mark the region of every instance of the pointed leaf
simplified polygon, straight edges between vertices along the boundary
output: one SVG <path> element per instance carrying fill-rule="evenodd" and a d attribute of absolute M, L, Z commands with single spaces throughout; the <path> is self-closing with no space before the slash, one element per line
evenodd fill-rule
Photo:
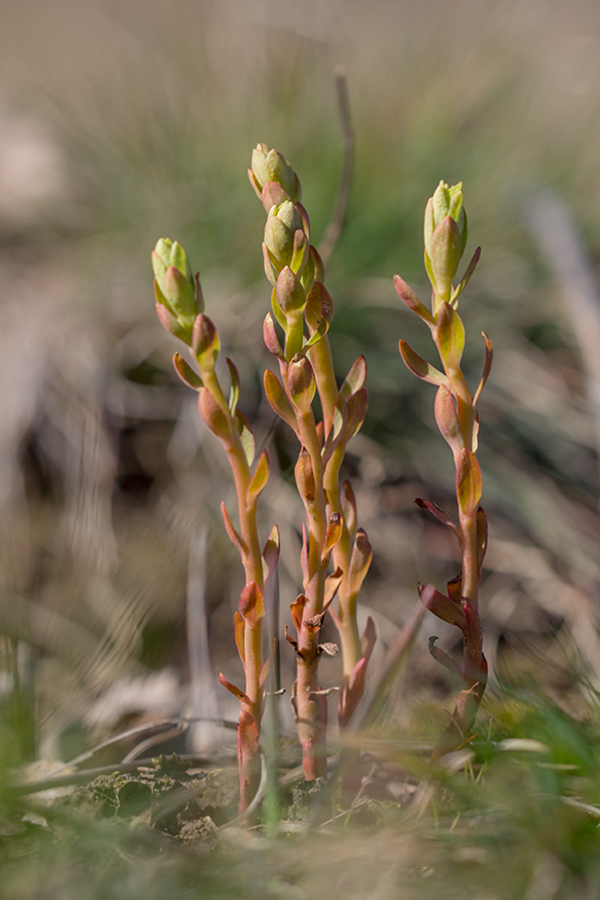
<path fill-rule="evenodd" d="M 407 368 L 418 378 L 426 382 L 438 386 L 443 385 L 448 386 L 448 380 L 446 376 L 433 366 L 424 360 L 410 347 L 406 341 L 400 339 L 399 344 L 399 350 L 402 358 Z"/>
<path fill-rule="evenodd" d="M 436 504 L 430 501 L 425 501 L 420 498 L 416 498 L 414 502 L 419 508 L 428 510 L 433 515 L 444 525 L 455 534 L 455 535 L 460 541 L 461 537 L 461 531 L 459 526 L 455 519 L 443 510 Z"/>
<path fill-rule="evenodd" d="M 248 506 L 254 506 L 259 495 L 263 491 L 267 484 L 270 472 L 270 459 L 268 450 L 266 448 L 260 456 L 250 483 L 248 490 Z"/>
<path fill-rule="evenodd" d="M 314 505 L 316 489 L 316 484 L 309 452 L 303 447 L 301 447 L 296 465 L 294 471 L 296 485 L 301 498 L 308 512 L 312 511 Z"/>
<path fill-rule="evenodd" d="M 226 360 L 229 369 L 231 381 L 229 401 L 228 405 L 232 415 L 235 415 L 240 393 L 240 380 L 238 371 L 235 365 L 228 356 Z"/>
<path fill-rule="evenodd" d="M 326 325 L 324 332 L 325 334 L 333 317 L 334 309 L 333 302 L 331 297 L 322 283 L 315 281 L 308 294 L 305 312 L 305 317 L 311 336 L 315 332 L 321 333 L 321 329 Z"/>
<path fill-rule="evenodd" d="M 373 550 L 366 533 L 361 527 L 356 533 L 354 544 L 352 551 L 348 577 L 349 584 L 352 594 L 358 594 L 372 562 L 373 554 Z"/>
<path fill-rule="evenodd" d="M 213 372 L 216 364 L 220 349 L 220 342 L 217 330 L 211 319 L 207 316 L 203 314 L 199 314 L 195 319 L 192 334 L 192 346 L 200 371 Z"/>
<path fill-rule="evenodd" d="M 322 452 L 323 465 L 326 466 L 333 452 L 340 442 L 344 434 L 347 421 L 347 407 L 343 398 L 338 397 L 334 408 L 332 420 L 332 427 L 326 439 Z"/>
<path fill-rule="evenodd" d="M 346 401 L 359 390 L 364 386 L 367 374 L 367 367 L 365 357 L 361 355 L 356 359 L 348 373 L 340 389 L 340 393 Z"/>
<path fill-rule="evenodd" d="M 325 585 L 323 605 L 323 609 L 327 610 L 334 599 L 340 586 L 344 574 L 342 569 L 338 567 L 337 569 L 326 578 Z"/>
<path fill-rule="evenodd" d="M 241 660 L 245 668 L 245 624 L 243 616 L 237 611 L 234 612 L 234 630 L 236 647 Z"/>
<path fill-rule="evenodd" d="M 263 578 L 266 591 L 267 584 L 275 572 L 278 564 L 280 549 L 280 538 L 278 526 L 275 524 L 264 546 L 262 555 L 263 569 Z"/>
<path fill-rule="evenodd" d="M 284 360 L 284 354 L 278 339 L 276 332 L 272 314 L 267 312 L 263 325 L 263 334 L 264 342 L 268 350 L 276 357 L 280 360 Z"/>
<path fill-rule="evenodd" d="M 184 327 L 165 304 L 157 300 L 155 307 L 157 315 L 163 327 L 174 336 L 189 346 L 191 343 L 191 328 Z"/>
<path fill-rule="evenodd" d="M 292 617 L 292 619 L 298 633 L 300 632 L 302 625 L 302 621 L 304 608 L 307 602 L 307 597 L 301 593 L 290 606 Z"/>
<path fill-rule="evenodd" d="M 246 417 L 239 409 L 235 409 L 235 418 L 241 443 L 245 454 L 248 465 L 251 466 L 253 462 L 255 453 L 255 443 L 253 434 Z"/>
<path fill-rule="evenodd" d="M 429 652 L 435 660 L 444 666 L 454 674 L 462 678 L 464 677 L 464 673 L 456 661 L 440 648 L 437 647 L 435 643 L 438 639 L 437 635 L 429 638 Z"/>
<path fill-rule="evenodd" d="M 369 662 L 377 639 L 377 633 L 375 623 L 372 617 L 368 616 L 365 629 L 361 638 L 361 652 L 367 663 Z"/>
<path fill-rule="evenodd" d="M 408 284 L 398 275 L 394 275 L 394 285 L 399 297 L 407 307 L 413 311 L 423 320 L 429 325 L 434 325 L 435 321 L 432 314 L 418 299 Z"/>
<path fill-rule="evenodd" d="M 173 359 L 174 368 L 182 382 L 198 392 L 203 386 L 202 380 L 194 371 L 179 353 L 175 353 Z"/>
<path fill-rule="evenodd" d="M 437 317 L 438 321 L 437 336 L 439 352 L 446 365 L 451 368 L 459 368 L 465 344 L 465 331 L 463 322 L 459 315 L 448 303 L 442 302 L 439 307 Z"/>
<path fill-rule="evenodd" d="M 454 603 L 450 598 L 437 591 L 433 585 L 418 585 L 419 598 L 425 607 L 436 616 L 451 625 L 455 625 L 465 632 L 467 625 L 465 614 L 461 606 Z"/>
<path fill-rule="evenodd" d="M 278 416 L 282 419 L 296 432 L 297 428 L 297 420 L 291 404 L 286 395 L 278 379 L 270 370 L 265 370 L 264 383 L 265 394 L 271 407 Z"/>
<path fill-rule="evenodd" d="M 243 558 L 247 552 L 247 549 L 243 540 L 233 525 L 227 511 L 224 503 L 222 501 L 221 505 L 221 509 L 224 520 L 226 530 L 229 537 L 232 542 L 236 547 Z"/>
<path fill-rule="evenodd" d="M 485 342 L 485 357 L 481 379 L 473 399 L 473 406 L 476 407 L 483 388 L 487 381 L 491 371 L 493 359 L 493 347 L 491 341 L 485 332 L 482 332 Z"/>
<path fill-rule="evenodd" d="M 229 445 L 231 440 L 229 421 L 219 405 L 207 388 L 202 388 L 198 394 L 198 404 L 200 413 L 203 420 L 211 432 L 227 445 Z"/>
<path fill-rule="evenodd" d="M 340 721 L 340 725 L 345 725 L 349 720 L 356 709 L 364 694 L 367 665 L 367 660 L 363 657 L 357 663 L 350 675 L 346 686 L 340 695 L 338 707 L 338 716 Z"/>
<path fill-rule="evenodd" d="M 235 686 L 224 677 L 220 672 L 219 677 L 220 684 L 236 697 L 243 703 L 250 705 L 250 701 L 247 695 L 240 689 Z"/>
<path fill-rule="evenodd" d="M 458 453 L 456 465 L 456 485 L 458 502 L 463 513 L 467 515 L 474 514 L 480 502 L 482 493 L 482 477 L 480 467 L 474 454 L 466 448 Z"/>
<path fill-rule="evenodd" d="M 267 181 L 264 185 L 262 191 L 259 195 L 262 201 L 267 216 L 274 206 L 279 206 L 286 201 L 291 199 L 289 195 L 280 184 L 274 181 Z M 252 178 L 250 183 L 253 183 Z"/>
<path fill-rule="evenodd" d="M 452 294 L 451 304 L 456 310 L 458 303 L 458 298 L 469 282 L 478 264 L 481 253 L 481 247 L 477 247 L 461 281 Z"/>
<path fill-rule="evenodd" d="M 343 521 L 341 515 L 338 513 L 334 512 L 329 515 L 329 520 L 326 531 L 325 543 L 323 548 L 322 559 L 327 560 L 333 548 L 339 541 L 342 535 L 343 527 Z"/>
<path fill-rule="evenodd" d="M 256 625 L 265 615 L 265 610 L 263 594 L 258 585 L 254 581 L 246 585 L 242 591 L 238 607 L 239 613 L 243 616 L 244 620 L 252 625 Z"/>
<path fill-rule="evenodd" d="M 347 414 L 347 422 L 342 440 L 344 447 L 357 434 L 365 420 L 368 408 L 368 392 L 366 387 L 362 387 L 353 394 L 350 397 L 346 402 Z"/>
<path fill-rule="evenodd" d="M 443 384 L 438 389 L 435 400 L 434 409 L 436 423 L 443 437 L 450 447 L 455 457 L 460 450 L 464 448 L 464 441 L 458 419 L 454 397 L 450 391 Z"/>
<path fill-rule="evenodd" d="M 316 390 L 316 381 L 312 366 L 308 359 L 304 355 L 296 354 L 290 362 L 288 368 L 288 377 L 287 382 L 291 399 L 294 405 L 302 412 L 308 412 L 311 406 Z"/>

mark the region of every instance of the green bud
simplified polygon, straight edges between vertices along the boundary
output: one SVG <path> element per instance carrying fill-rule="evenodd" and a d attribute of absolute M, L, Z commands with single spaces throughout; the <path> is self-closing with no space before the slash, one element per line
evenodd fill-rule
<path fill-rule="evenodd" d="M 220 348 L 220 343 L 218 334 L 213 322 L 205 315 L 199 314 L 194 323 L 192 335 L 192 348 L 198 364 L 201 373 L 214 371 Z"/>
<path fill-rule="evenodd" d="M 294 203 L 300 200 L 301 190 L 299 179 L 286 158 L 276 150 L 269 150 L 265 144 L 258 144 L 252 153 L 251 180 L 256 191 L 261 197 L 264 186 L 269 182 L 274 182 L 281 186 Z"/>
<path fill-rule="evenodd" d="M 285 266 L 282 270 L 277 280 L 276 289 L 276 296 L 279 307 L 284 314 L 289 312 L 302 310 L 306 304 L 306 294 L 299 278 L 290 267 Z"/>
<path fill-rule="evenodd" d="M 435 291 L 443 299 L 449 302 L 452 289 L 452 283 L 467 242 L 467 223 L 463 203 L 462 183 L 450 187 L 442 180 L 426 206 L 424 222 L 425 263 Z"/>
<path fill-rule="evenodd" d="M 286 201 L 278 207 L 273 207 L 268 216 L 265 227 L 264 240 L 269 253 L 269 258 L 278 273 L 286 266 L 290 265 L 295 254 L 295 249 L 301 249 L 302 256 L 295 261 L 300 264 L 304 257 L 304 248 L 298 248 L 298 241 L 295 242 L 295 235 L 298 230 L 302 230 L 302 217 L 291 201 Z"/>
<path fill-rule="evenodd" d="M 152 265 L 155 277 L 155 293 L 158 306 L 162 305 L 169 314 L 160 315 L 161 321 L 169 331 L 189 344 L 191 343 L 191 332 L 196 315 L 204 310 L 204 304 L 199 280 L 193 276 L 184 250 L 180 244 L 167 239 L 159 239 L 152 254 Z"/>

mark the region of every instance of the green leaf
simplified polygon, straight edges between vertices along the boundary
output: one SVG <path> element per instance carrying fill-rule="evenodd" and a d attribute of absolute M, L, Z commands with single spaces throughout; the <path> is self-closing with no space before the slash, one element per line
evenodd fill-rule
<path fill-rule="evenodd" d="M 482 492 L 482 477 L 480 467 L 474 454 L 467 449 L 463 449 L 458 453 L 456 472 L 456 484 L 458 503 L 464 515 L 473 515 L 480 503 Z"/>
<path fill-rule="evenodd" d="M 270 460 L 268 450 L 264 449 L 260 456 L 254 473 L 251 480 L 248 490 L 248 501 L 249 505 L 254 505 L 259 495 L 263 491 L 267 484 L 270 472 Z"/>
<path fill-rule="evenodd" d="M 274 412 L 296 432 L 297 430 L 297 420 L 293 408 L 276 376 L 270 370 L 266 370 L 264 377 L 264 386 L 265 394 L 270 405 Z"/>
<path fill-rule="evenodd" d="M 183 382 L 185 384 L 198 392 L 203 386 L 202 380 L 194 371 L 180 354 L 176 353 L 173 358 L 174 367 L 179 377 Z"/>
<path fill-rule="evenodd" d="M 437 335 L 439 352 L 446 365 L 450 368 L 458 369 L 461 361 L 465 343 L 465 332 L 464 325 L 459 315 L 448 303 L 442 302 L 439 307 Z"/>
<path fill-rule="evenodd" d="M 253 463 L 255 452 L 255 440 L 248 421 L 245 415 L 237 408 L 235 412 L 235 417 L 239 435 L 242 446 L 249 466 Z"/>
<path fill-rule="evenodd" d="M 364 386 L 367 374 L 367 367 L 365 358 L 362 354 L 354 362 L 345 379 L 340 390 L 340 394 L 346 401 L 359 390 Z"/>

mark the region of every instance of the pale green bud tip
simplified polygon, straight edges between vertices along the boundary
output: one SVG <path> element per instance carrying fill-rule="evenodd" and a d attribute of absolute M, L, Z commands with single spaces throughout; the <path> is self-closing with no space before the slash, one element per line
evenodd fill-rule
<path fill-rule="evenodd" d="M 160 282 L 164 276 L 166 269 L 172 266 L 179 270 L 184 277 L 193 285 L 193 278 L 184 248 L 177 241 L 173 242 L 167 238 L 160 238 L 157 243 L 152 258 L 152 262 L 155 276 Z"/>
<path fill-rule="evenodd" d="M 251 170 L 256 188 L 260 194 L 265 184 L 270 181 L 279 184 L 286 192 L 294 202 L 300 201 L 301 189 L 299 179 L 287 159 L 275 149 L 269 150 L 267 146 L 261 143 L 253 150 Z"/>

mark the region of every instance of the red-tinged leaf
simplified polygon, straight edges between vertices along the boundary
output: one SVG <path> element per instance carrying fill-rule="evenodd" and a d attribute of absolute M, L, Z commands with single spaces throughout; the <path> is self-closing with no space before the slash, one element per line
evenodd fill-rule
<path fill-rule="evenodd" d="M 479 561 L 479 567 L 481 569 L 487 548 L 488 538 L 488 528 L 487 517 L 482 507 L 479 507 L 477 511 L 477 538 Z"/>
<path fill-rule="evenodd" d="M 340 514 L 335 512 L 330 515 L 326 531 L 326 536 L 322 556 L 323 561 L 327 560 L 332 550 L 339 541 L 342 535 L 343 527 L 343 521 Z"/>
<path fill-rule="evenodd" d="M 264 185 L 262 191 L 259 195 L 266 213 L 268 214 L 274 206 L 279 206 L 283 203 L 290 200 L 289 194 L 277 182 L 271 181 L 267 181 Z M 251 177 L 251 183 L 254 185 Z"/>
<path fill-rule="evenodd" d="M 332 320 L 334 312 L 333 302 L 331 297 L 322 283 L 315 281 L 308 294 L 305 312 L 305 317 L 311 336 L 316 333 L 326 332 Z"/>
<path fill-rule="evenodd" d="M 344 489 L 343 515 L 348 532 L 351 536 L 355 533 L 357 517 L 356 506 L 356 502 L 351 484 L 346 480 L 343 485 Z"/>
<path fill-rule="evenodd" d="M 438 386 L 443 385 L 448 386 L 448 380 L 444 374 L 419 356 L 404 340 L 399 340 L 399 347 L 400 354 L 406 366 L 413 375 L 426 382 Z"/>
<path fill-rule="evenodd" d="M 465 614 L 462 608 L 456 604 L 448 597 L 442 594 L 431 585 L 418 585 L 419 598 L 424 606 L 432 613 L 442 620 L 447 622 L 460 628 L 464 631 L 467 626 Z"/>
<path fill-rule="evenodd" d="M 221 672 L 219 675 L 219 680 L 222 686 L 224 687 L 232 694 L 236 697 L 243 703 L 250 705 L 250 701 L 247 695 L 240 689 L 235 686 L 224 677 Z"/>
<path fill-rule="evenodd" d="M 248 505 L 253 506 L 261 493 L 266 486 L 269 478 L 270 470 L 270 459 L 268 450 L 266 448 L 260 456 L 250 483 L 248 490 Z"/>
<path fill-rule="evenodd" d="M 338 567 L 336 570 L 327 577 L 325 583 L 323 607 L 324 611 L 328 610 L 336 595 L 341 583 L 344 574 L 342 569 Z"/>
<path fill-rule="evenodd" d="M 234 612 L 234 629 L 235 641 L 238 653 L 245 668 L 245 624 L 243 616 L 237 611 Z"/>
<path fill-rule="evenodd" d="M 301 202 L 297 201 L 295 204 L 296 209 L 300 214 L 302 221 L 302 226 L 305 233 L 310 238 L 310 222 L 309 215 L 306 209 Z"/>
<path fill-rule="evenodd" d="M 174 367 L 177 374 L 184 384 L 198 392 L 203 386 L 202 380 L 179 353 L 175 353 L 173 359 Z"/>
<path fill-rule="evenodd" d="M 299 652 L 298 647 L 298 643 L 289 633 L 288 627 L 286 623 L 284 633 L 285 639 L 290 643 L 295 650 L 300 659 L 304 659 L 303 655 Z"/>
<path fill-rule="evenodd" d="M 377 639 L 377 633 L 375 623 L 372 617 L 368 616 L 365 629 L 361 637 L 361 652 L 367 663 L 369 662 Z"/>
<path fill-rule="evenodd" d="M 294 469 L 294 474 L 298 492 L 309 514 L 314 506 L 316 486 L 310 455 L 304 447 L 301 447 L 296 465 Z"/>
<path fill-rule="evenodd" d="M 263 689 L 267 681 L 269 673 L 273 659 L 273 651 L 265 661 L 261 669 L 259 680 L 259 686 Z"/>
<path fill-rule="evenodd" d="M 461 281 L 452 294 L 451 304 L 455 309 L 458 304 L 458 298 L 469 282 L 475 270 L 481 255 L 481 248 L 477 247 Z"/>
<path fill-rule="evenodd" d="M 296 408 L 302 412 L 308 412 L 311 406 L 316 390 L 316 381 L 312 366 L 308 359 L 304 356 L 297 354 L 290 362 L 288 368 L 288 375 L 287 382 L 291 399 Z"/>
<path fill-rule="evenodd" d="M 230 388 L 229 407 L 231 414 L 235 415 L 240 393 L 240 380 L 237 368 L 231 359 L 227 356 L 226 361 L 229 369 L 231 382 Z"/>
<path fill-rule="evenodd" d="M 358 594 L 372 562 L 373 554 L 373 550 L 366 533 L 362 528 L 357 530 L 352 552 L 348 578 L 350 589 L 353 594 Z"/>
<path fill-rule="evenodd" d="M 300 594 L 290 606 L 293 623 L 298 633 L 300 632 L 302 625 L 303 612 L 307 601 L 306 595 Z"/>
<path fill-rule="evenodd" d="M 420 498 L 416 498 L 414 502 L 420 508 L 428 511 L 452 532 L 461 541 L 461 531 L 459 526 L 455 519 L 443 510 L 436 504 L 430 501 L 425 501 Z"/>
<path fill-rule="evenodd" d="M 241 443 L 247 460 L 248 466 L 252 465 L 255 453 L 255 440 L 247 418 L 239 409 L 235 409 L 235 418 Z"/>
<path fill-rule="evenodd" d="M 198 394 L 198 404 L 200 413 L 204 422 L 211 432 L 223 442 L 228 445 L 231 443 L 231 435 L 229 422 L 225 414 L 210 392 L 207 388 L 202 388 Z"/>
<path fill-rule="evenodd" d="M 456 481 L 457 497 L 460 508 L 465 515 L 470 515 L 474 514 L 480 502 L 482 493 L 482 477 L 480 467 L 474 454 L 466 449 L 459 451 L 456 462 Z"/>
<path fill-rule="evenodd" d="M 270 370 L 265 370 L 264 383 L 265 394 L 270 405 L 274 412 L 296 432 L 297 430 L 297 420 L 291 404 L 286 395 L 278 379 Z"/>
<path fill-rule="evenodd" d="M 429 652 L 434 659 L 445 667 L 454 674 L 464 679 L 464 674 L 458 663 L 443 650 L 437 647 L 435 643 L 438 639 L 437 635 L 429 638 Z"/>
<path fill-rule="evenodd" d="M 438 389 L 435 400 L 434 409 L 435 420 L 441 434 L 450 447 L 455 457 L 460 450 L 464 448 L 464 441 L 457 414 L 455 401 L 451 392 L 443 384 Z"/>
<path fill-rule="evenodd" d="M 449 294 L 452 281 L 456 273 L 460 260 L 462 248 L 462 239 L 460 229 L 456 221 L 449 214 L 438 223 L 429 242 L 428 252 L 437 290 L 439 292 L 447 288 Z"/>
<path fill-rule="evenodd" d="M 221 509 L 227 533 L 230 539 L 242 557 L 243 558 L 247 552 L 247 548 L 243 540 L 233 525 L 227 511 L 224 503 L 222 501 L 221 505 Z"/>
<path fill-rule="evenodd" d="M 462 609 L 462 572 L 459 572 L 454 578 L 447 582 L 447 587 L 448 595 L 453 602 Z"/>
<path fill-rule="evenodd" d="M 368 407 L 368 392 L 365 386 L 356 391 L 346 402 L 347 412 L 347 422 L 342 439 L 344 446 L 358 433 L 365 419 Z"/>
<path fill-rule="evenodd" d="M 463 321 L 458 314 L 448 303 L 442 302 L 439 307 L 437 318 L 438 323 L 437 332 L 437 341 L 440 354 L 447 366 L 451 368 L 459 368 L 465 344 L 465 331 Z"/>
<path fill-rule="evenodd" d="M 274 356 L 280 360 L 284 360 L 284 354 L 278 339 L 274 323 L 272 313 L 267 313 L 263 325 L 263 336 L 264 342 L 267 348 Z"/>
<path fill-rule="evenodd" d="M 199 313 L 194 322 L 192 334 L 192 349 L 197 360 L 200 371 L 205 371 L 210 372 L 214 371 L 220 349 L 220 342 L 217 330 L 211 319 L 207 316 Z"/>
<path fill-rule="evenodd" d="M 473 400 L 474 408 L 477 404 L 482 391 L 489 377 L 491 371 L 493 359 L 493 347 L 491 341 L 485 332 L 482 332 L 485 342 L 485 358 L 481 378 Z"/>
<path fill-rule="evenodd" d="M 423 320 L 429 325 L 434 325 L 435 321 L 432 314 L 418 299 L 408 284 L 398 275 L 394 275 L 394 286 L 399 297 L 406 306 L 413 311 Z"/>
<path fill-rule="evenodd" d="M 191 345 L 191 329 L 184 328 L 164 303 L 157 301 L 155 305 L 156 313 L 163 327 L 174 336 L 182 341 L 187 345 Z"/>
<path fill-rule="evenodd" d="M 263 576 L 265 585 L 275 572 L 278 563 L 280 551 L 280 538 L 278 526 L 275 524 L 265 544 L 262 555 L 263 565 Z"/>
<path fill-rule="evenodd" d="M 238 608 L 245 621 L 255 626 L 265 616 L 265 609 L 263 595 L 258 585 L 254 582 L 251 582 L 244 587 L 241 594 Z"/>
<path fill-rule="evenodd" d="M 333 413 L 332 426 L 326 438 L 322 453 L 322 457 L 323 465 L 326 466 L 334 451 L 342 439 L 344 435 L 348 417 L 347 407 L 346 403 L 340 395 L 336 402 Z"/>
<path fill-rule="evenodd" d="M 271 261 L 271 257 L 266 243 L 264 241 L 262 244 L 263 262 L 265 274 L 269 282 L 275 287 L 277 280 L 278 274 L 277 270 Z M 273 292 L 273 305 L 276 306 L 275 292 Z M 275 312 L 276 317 L 281 324 L 279 317 L 280 313 Z"/>
<path fill-rule="evenodd" d="M 357 359 L 352 366 L 345 379 L 339 392 L 346 401 L 354 394 L 364 386 L 367 374 L 367 367 L 365 357 L 361 355 Z"/>
<path fill-rule="evenodd" d="M 341 725 L 345 725 L 355 711 L 364 694 L 367 665 L 367 659 L 363 657 L 357 663 L 350 675 L 346 686 L 340 695 L 338 707 L 338 714 Z"/>

